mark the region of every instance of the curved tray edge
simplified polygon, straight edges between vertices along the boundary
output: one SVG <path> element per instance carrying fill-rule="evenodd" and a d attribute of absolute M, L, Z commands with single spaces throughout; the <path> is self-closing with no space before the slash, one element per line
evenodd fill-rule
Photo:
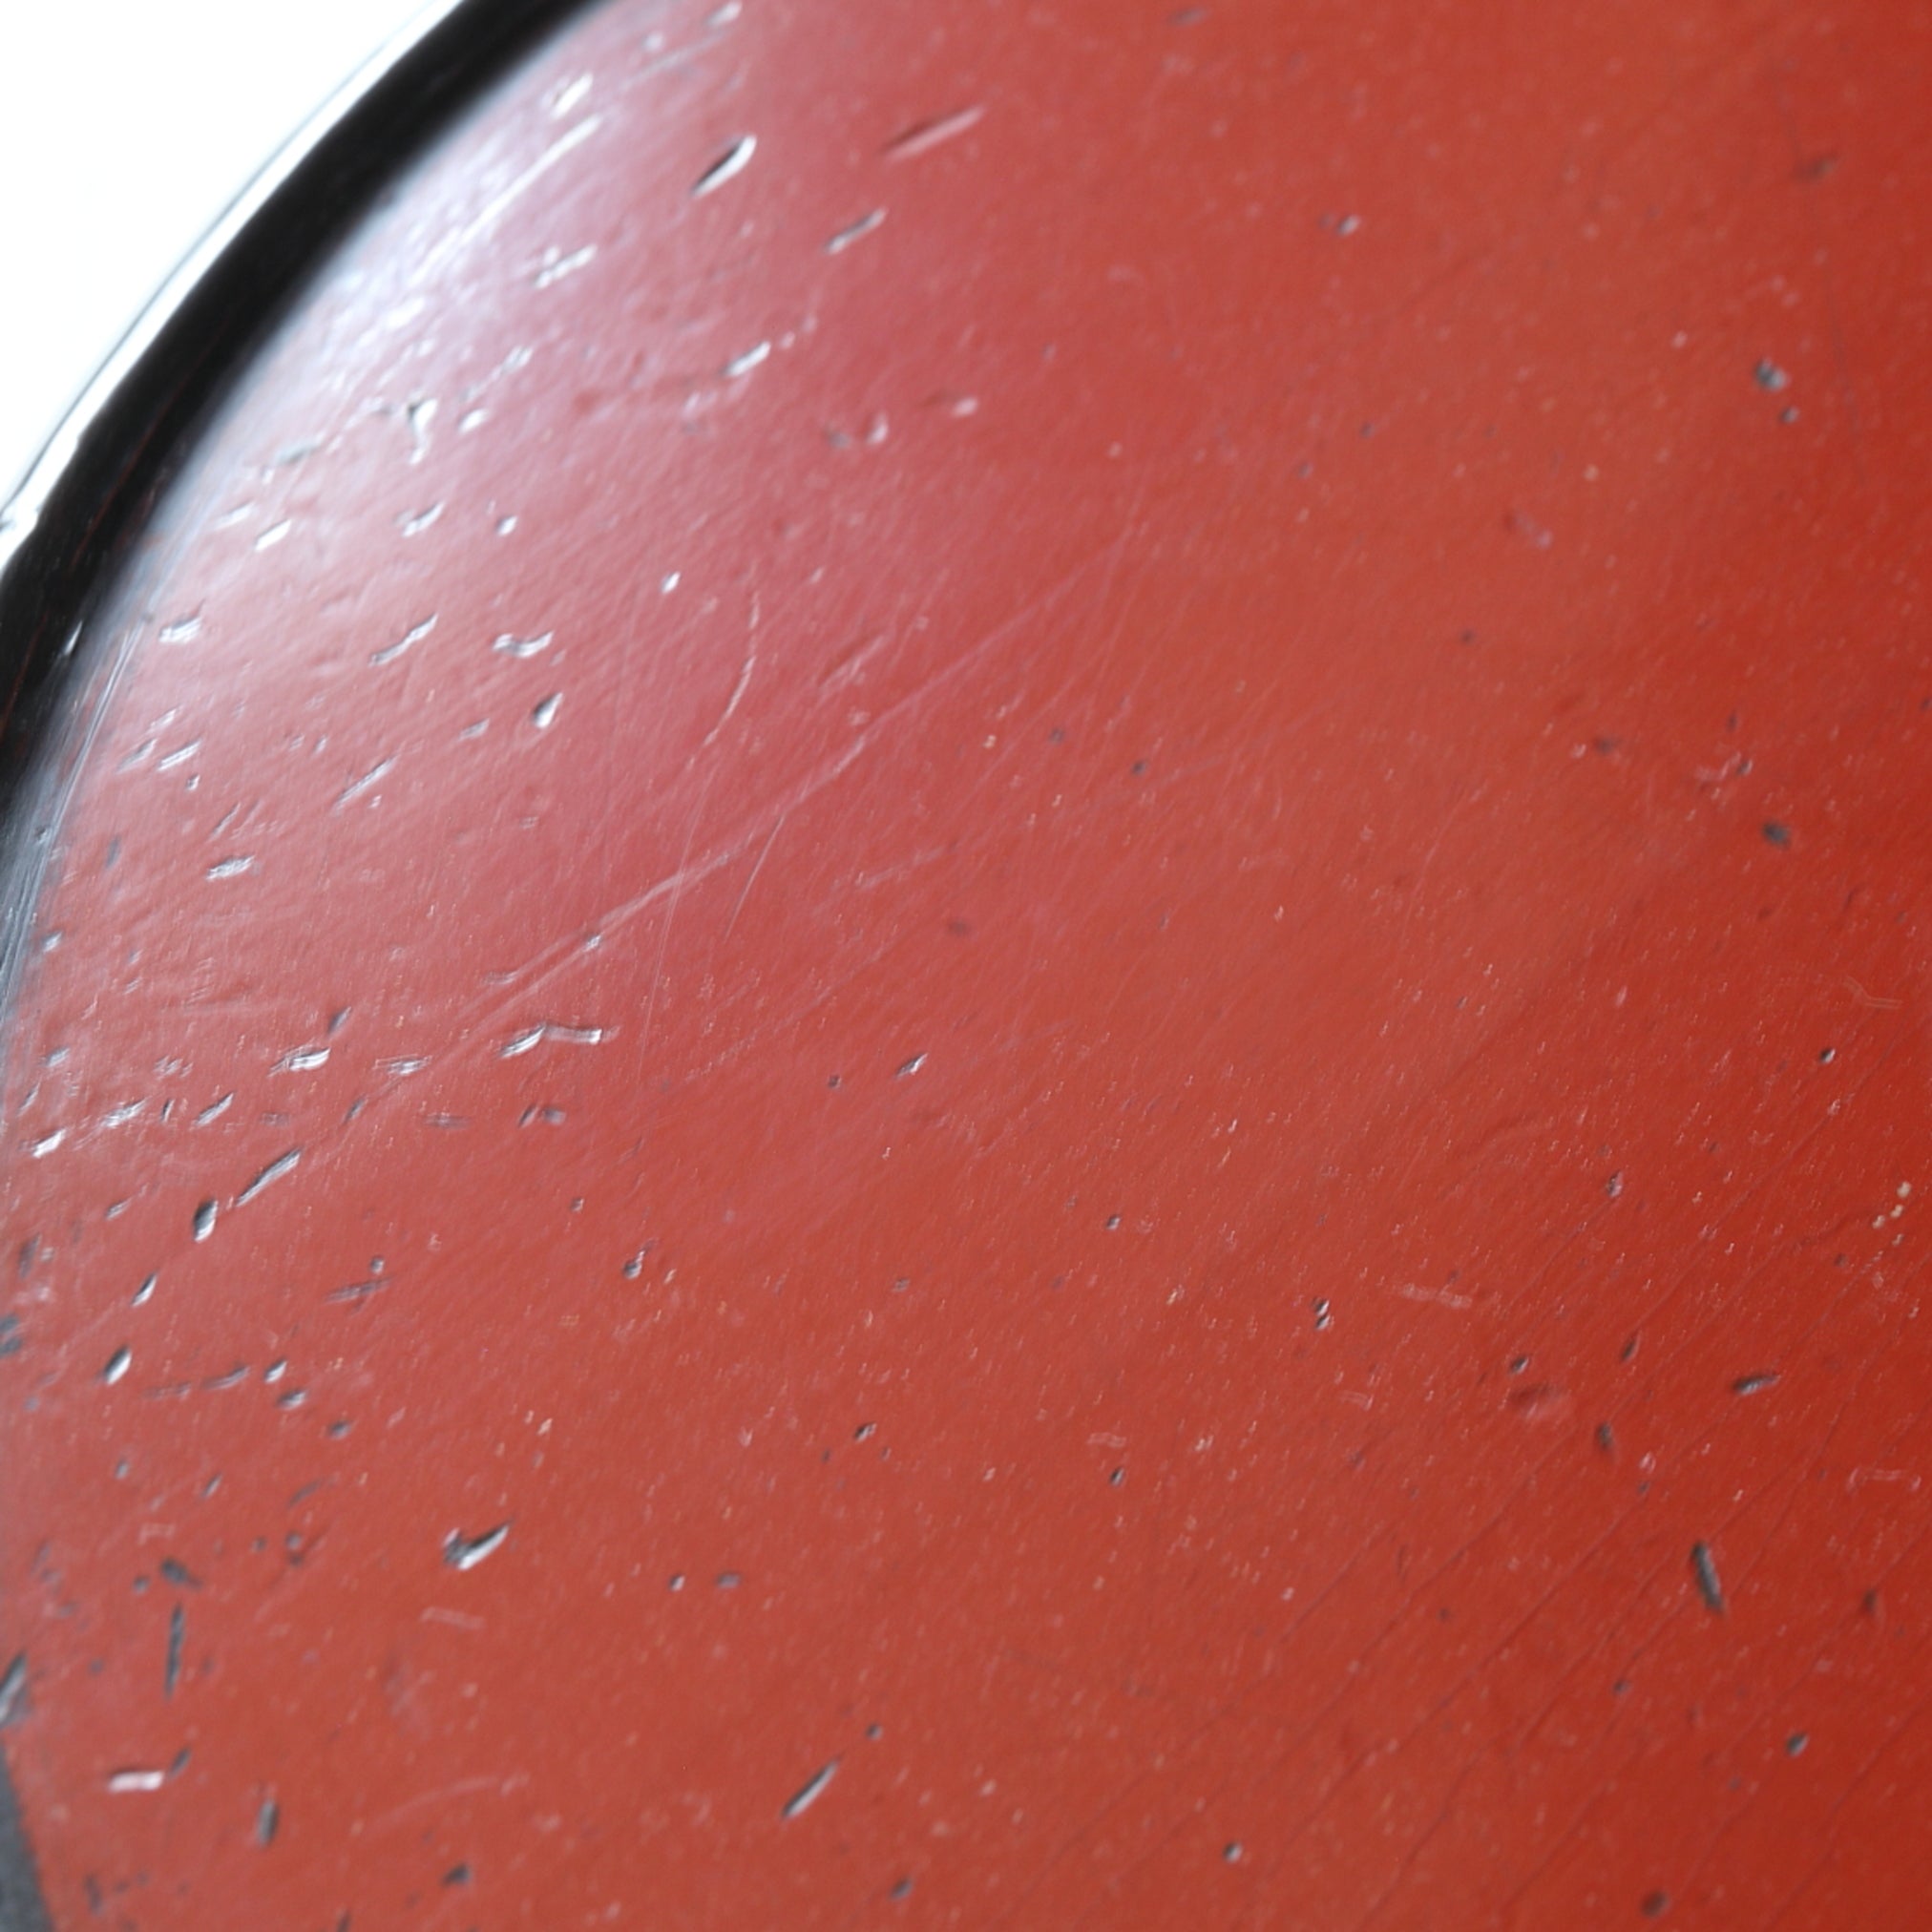
<path fill-rule="evenodd" d="M 29 931 L 57 808 L 56 788 L 35 782 L 41 752 L 95 594 L 110 580 L 132 534 L 214 399 L 299 287 L 386 182 L 530 42 L 576 10 L 580 0 L 436 0 L 334 94 L 261 171 L 154 297 L 68 411 L 0 512 L 0 1015 L 5 1015 Z M 0 1932 L 48 1932 L 51 1923 L 5 1754 L 0 1752 Z"/>

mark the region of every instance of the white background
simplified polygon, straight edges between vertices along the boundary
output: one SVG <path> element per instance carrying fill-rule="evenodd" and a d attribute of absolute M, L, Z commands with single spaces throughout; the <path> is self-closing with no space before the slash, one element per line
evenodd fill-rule
<path fill-rule="evenodd" d="M 0 502 L 7 497 L 72 400 L 162 282 L 262 163 L 378 47 L 417 14 L 417 0 L 0 0 Z"/>

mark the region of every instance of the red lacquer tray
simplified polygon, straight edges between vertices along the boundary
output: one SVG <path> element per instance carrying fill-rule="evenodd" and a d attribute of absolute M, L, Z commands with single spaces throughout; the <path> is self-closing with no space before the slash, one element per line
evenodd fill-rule
<path fill-rule="evenodd" d="M 4 1925 L 194 1932 L 641 1927 L 1917 1927 L 1932 1893 L 1932 1331 L 1925 1296 L 1932 469 L 1932 23 L 1922 7 L 1332 5 L 617 0 L 451 9 L 312 134 L 150 319 L 14 509 L 0 616 L 11 688 L 0 1400 L 0 1715 L 12 1795 Z"/>

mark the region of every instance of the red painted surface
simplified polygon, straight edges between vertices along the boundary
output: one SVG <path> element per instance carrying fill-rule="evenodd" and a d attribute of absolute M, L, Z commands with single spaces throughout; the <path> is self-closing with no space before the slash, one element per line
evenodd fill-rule
<path fill-rule="evenodd" d="M 1932 1887 L 1932 1320 L 1924 1320 L 1927 1119 L 1932 24 L 1922 7 L 1564 6 L 1482 21 L 1457 6 L 746 4 L 741 11 L 613 3 L 575 26 L 411 176 L 286 324 L 171 493 L 95 640 L 66 814 L 10 1036 L 1 1634 L 30 1664 L 6 1750 L 60 1926 L 1909 1926 Z"/>

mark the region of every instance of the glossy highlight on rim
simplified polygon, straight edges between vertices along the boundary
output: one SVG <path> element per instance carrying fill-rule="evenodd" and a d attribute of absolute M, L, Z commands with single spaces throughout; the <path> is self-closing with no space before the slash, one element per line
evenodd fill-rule
<path fill-rule="evenodd" d="M 14 813 L 89 607 L 209 404 L 295 291 L 400 165 L 424 148 L 447 120 L 536 34 L 570 16 L 577 0 L 434 0 L 422 15 L 368 60 L 265 166 L 153 299 L 63 419 L 0 512 L 0 813 Z M 9 893 L 5 951 L 11 956 L 19 894 Z"/>

